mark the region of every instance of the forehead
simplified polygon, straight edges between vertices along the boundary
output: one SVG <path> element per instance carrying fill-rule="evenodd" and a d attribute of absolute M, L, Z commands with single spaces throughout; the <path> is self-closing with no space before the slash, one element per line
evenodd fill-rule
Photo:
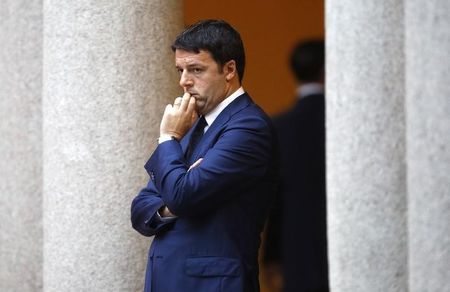
<path fill-rule="evenodd" d="M 201 65 L 206 65 L 213 62 L 215 63 L 210 53 L 204 50 L 200 50 L 200 52 L 198 53 L 188 51 L 180 49 L 176 49 L 175 54 L 175 62 L 177 67 L 181 67 L 200 64 Z"/>

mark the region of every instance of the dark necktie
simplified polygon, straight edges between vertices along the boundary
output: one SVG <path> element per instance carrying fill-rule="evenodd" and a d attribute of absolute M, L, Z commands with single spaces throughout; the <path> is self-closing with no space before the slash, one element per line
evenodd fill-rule
<path fill-rule="evenodd" d="M 204 129 L 207 124 L 206 120 L 205 120 L 204 116 L 201 116 L 193 132 L 192 133 L 188 147 L 186 154 L 186 159 L 189 159 L 194 151 L 197 145 L 204 133 Z"/>

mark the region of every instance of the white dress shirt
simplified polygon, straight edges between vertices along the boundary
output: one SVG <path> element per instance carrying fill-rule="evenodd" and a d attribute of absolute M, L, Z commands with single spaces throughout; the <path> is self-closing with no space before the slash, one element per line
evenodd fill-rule
<path fill-rule="evenodd" d="M 243 88 L 241 87 L 233 93 L 216 106 L 212 111 L 205 115 L 205 119 L 207 123 L 207 126 L 205 126 L 204 131 L 205 133 L 209 127 L 223 110 L 234 100 L 245 92 Z"/>

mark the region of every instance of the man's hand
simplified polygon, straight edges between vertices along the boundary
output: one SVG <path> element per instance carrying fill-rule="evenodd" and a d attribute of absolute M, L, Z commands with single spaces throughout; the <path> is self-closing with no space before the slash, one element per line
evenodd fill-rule
<path fill-rule="evenodd" d="M 185 92 L 183 97 L 177 97 L 175 100 L 173 105 L 169 104 L 166 106 L 160 126 L 160 136 L 172 136 L 179 141 L 188 131 L 192 126 L 197 118 L 197 114 L 195 110 L 195 98 L 191 97 L 189 93 Z"/>
<path fill-rule="evenodd" d="M 161 217 L 176 217 L 176 215 L 175 215 L 169 210 L 167 206 L 162 206 L 164 207 L 160 208 L 159 213 Z"/>

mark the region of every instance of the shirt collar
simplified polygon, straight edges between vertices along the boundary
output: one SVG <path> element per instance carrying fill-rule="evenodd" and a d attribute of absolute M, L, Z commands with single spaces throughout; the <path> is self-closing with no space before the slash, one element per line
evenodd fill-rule
<path fill-rule="evenodd" d="M 205 132 L 223 110 L 233 101 L 238 97 L 243 94 L 245 93 L 243 87 L 241 87 L 233 93 L 216 106 L 212 111 L 205 115 L 205 119 L 207 123 L 207 125 L 204 130 Z"/>
<path fill-rule="evenodd" d="M 297 88 L 297 94 L 299 97 L 300 98 L 310 95 L 319 94 L 323 94 L 324 92 L 324 85 L 320 83 L 309 83 L 301 85 Z"/>

